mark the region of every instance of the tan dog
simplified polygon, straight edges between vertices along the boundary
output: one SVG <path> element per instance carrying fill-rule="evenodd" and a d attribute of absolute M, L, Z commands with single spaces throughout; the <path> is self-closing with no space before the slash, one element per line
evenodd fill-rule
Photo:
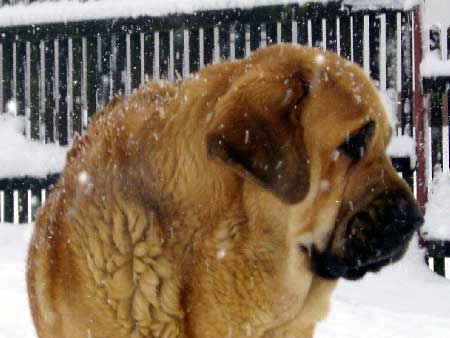
<path fill-rule="evenodd" d="M 61 178 L 38 218 L 29 253 L 28 287 L 32 312 L 39 338 L 85 338 L 177 337 L 202 338 L 245 337 L 313 337 L 314 325 L 326 315 L 330 295 L 338 277 L 355 279 L 401 257 L 414 230 L 422 223 L 422 216 L 407 185 L 398 176 L 385 153 L 391 132 L 377 90 L 360 68 L 333 54 L 291 45 L 279 45 L 259 51 L 249 59 L 210 66 L 192 78 L 176 85 L 150 82 L 125 101 L 115 100 L 99 113 L 84 137 L 75 143 Z"/>

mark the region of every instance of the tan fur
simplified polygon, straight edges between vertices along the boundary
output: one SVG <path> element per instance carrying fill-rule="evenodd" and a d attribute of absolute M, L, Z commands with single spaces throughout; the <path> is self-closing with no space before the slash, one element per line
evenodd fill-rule
<path fill-rule="evenodd" d="M 316 322 L 324 318 L 335 282 L 321 279 L 311 272 L 307 255 L 298 250 L 299 245 L 325 246 L 336 223 L 336 218 L 343 201 L 362 193 L 375 182 L 379 171 L 383 170 L 393 184 L 402 185 L 385 154 L 390 131 L 383 108 L 375 88 L 361 69 L 334 55 L 311 49 L 284 45 L 267 48 L 242 61 L 225 62 L 206 68 L 190 79 L 176 84 L 149 82 L 125 100 L 117 99 L 100 111 L 84 137 L 75 142 L 62 176 L 38 218 L 29 251 L 27 280 L 33 318 L 40 338 L 105 338 L 162 337 L 168 338 L 283 337 L 312 338 Z M 241 121 L 246 111 L 262 116 L 277 141 L 293 134 L 298 153 L 293 157 L 293 143 L 287 149 L 286 177 L 291 178 L 299 171 L 310 176 L 301 188 L 305 190 L 301 201 L 291 203 L 296 197 L 258 180 L 238 166 L 222 162 L 207 152 L 207 138 L 224 128 L 233 134 L 244 122 L 257 131 L 253 121 Z M 360 128 L 369 118 L 377 122 L 374 138 L 365 160 L 350 170 L 350 161 L 342 156 L 334 161 L 332 154 L 350 132 Z M 306 93 L 299 87 L 302 82 L 310 83 L 310 96 L 300 108 L 294 103 Z M 283 119 L 278 115 L 282 110 L 294 115 L 299 108 L 302 113 Z M 285 96 L 288 89 L 292 91 L 291 97 Z M 257 153 L 263 159 L 268 153 Z"/>

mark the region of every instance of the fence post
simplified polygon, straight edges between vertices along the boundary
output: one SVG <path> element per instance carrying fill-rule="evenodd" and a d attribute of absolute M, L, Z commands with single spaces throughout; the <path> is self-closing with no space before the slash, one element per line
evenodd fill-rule
<path fill-rule="evenodd" d="M 13 193 L 13 224 L 19 224 L 19 192 L 16 190 L 14 190 Z"/>
<path fill-rule="evenodd" d="M 422 60 L 422 42 L 420 16 L 420 7 L 415 7 L 413 11 L 414 25 L 414 74 L 414 110 L 416 134 L 417 173 L 416 176 L 417 180 L 416 184 L 417 188 L 417 199 L 423 211 L 424 211 L 427 198 L 427 190 L 425 172 L 425 148 L 424 121 L 425 115 L 424 117 L 423 99 L 421 87 L 420 68 L 420 64 Z"/>

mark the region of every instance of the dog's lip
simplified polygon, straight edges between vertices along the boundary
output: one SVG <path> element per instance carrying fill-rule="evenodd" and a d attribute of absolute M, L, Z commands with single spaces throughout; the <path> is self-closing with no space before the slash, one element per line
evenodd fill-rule
<path fill-rule="evenodd" d="M 350 280 L 357 280 L 363 277 L 368 272 L 378 272 L 380 269 L 389 264 L 398 261 L 405 253 L 409 245 L 409 240 L 406 240 L 406 243 L 387 254 L 378 256 L 364 262 L 358 262 L 358 260 L 349 262 L 344 259 L 326 252 L 320 253 L 313 247 L 310 253 L 311 269 L 320 276 L 327 279 L 337 279 L 341 277 Z M 411 238 L 413 233 L 410 234 Z"/>

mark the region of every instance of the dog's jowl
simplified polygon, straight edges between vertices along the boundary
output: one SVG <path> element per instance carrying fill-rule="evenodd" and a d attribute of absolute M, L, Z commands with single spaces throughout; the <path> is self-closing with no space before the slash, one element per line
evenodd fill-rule
<path fill-rule="evenodd" d="M 391 133 L 385 110 L 374 85 L 359 67 L 333 54 L 292 45 L 278 45 L 256 52 L 248 59 L 209 66 L 190 78 L 178 83 L 148 82 L 128 98 L 114 100 L 97 113 L 85 136 L 76 141 L 68 155 L 64 172 L 38 217 L 29 250 L 27 281 L 33 318 L 39 338 L 103 338 L 162 337 L 166 338 L 281 337 L 313 338 L 315 324 L 326 316 L 331 293 L 338 278 L 358 279 L 368 272 L 375 272 L 403 255 L 414 232 L 422 223 L 422 214 L 408 186 L 399 178 L 385 152 Z"/>

